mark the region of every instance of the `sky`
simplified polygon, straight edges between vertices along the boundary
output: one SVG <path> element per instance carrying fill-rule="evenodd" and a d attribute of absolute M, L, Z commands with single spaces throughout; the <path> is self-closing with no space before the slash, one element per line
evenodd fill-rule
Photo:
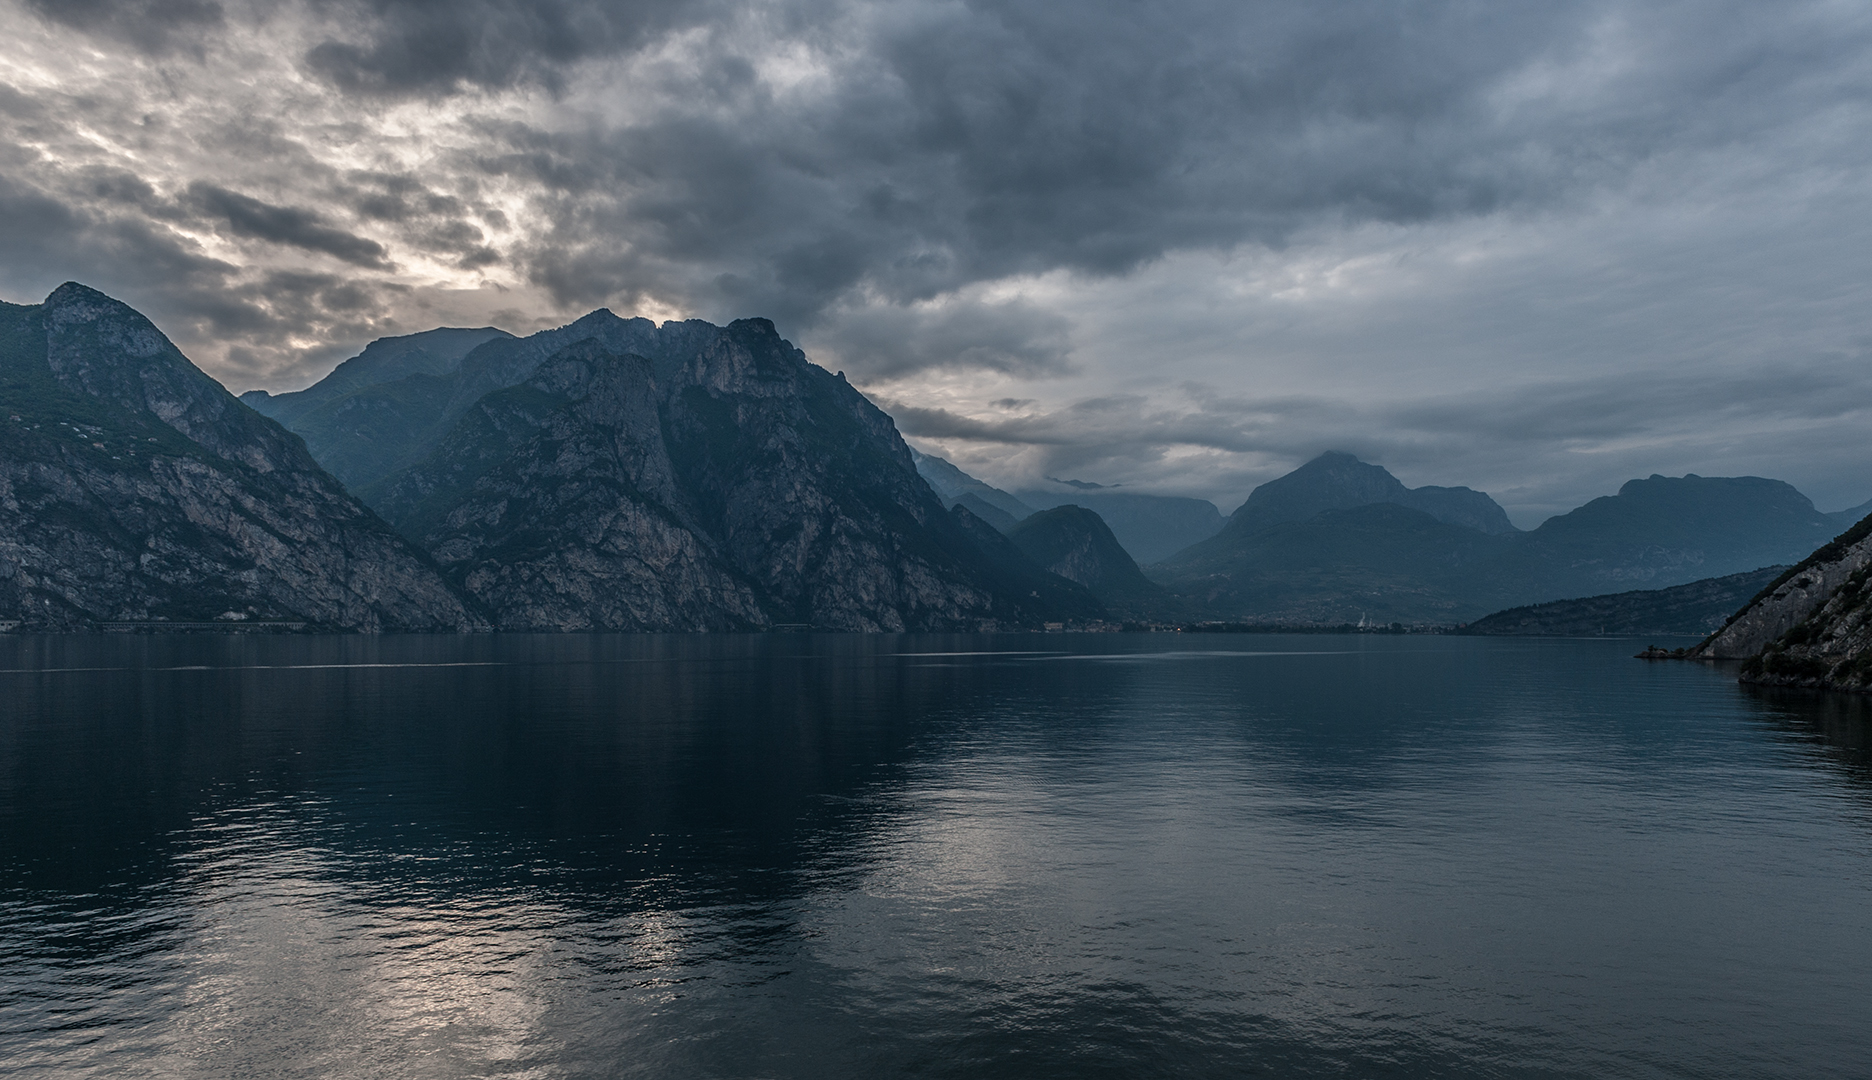
<path fill-rule="evenodd" d="M 1227 513 L 1257 484 L 1333 448 L 1383 464 L 1407 484 L 1467 485 L 1492 493 L 1523 528 L 1650 473 L 1776 476 L 1835 511 L 1872 497 L 1872 6 L 1861 2 L 1350 0 L 975 0 L 0 0 L 0 299 L 33 304 L 65 280 L 83 281 L 138 307 L 230 390 L 302 388 L 374 338 L 454 324 L 533 332 L 600 307 L 660 319 L 761 317 L 887 409 L 911 443 L 1010 489 L 1050 476 L 1212 499 Z"/>

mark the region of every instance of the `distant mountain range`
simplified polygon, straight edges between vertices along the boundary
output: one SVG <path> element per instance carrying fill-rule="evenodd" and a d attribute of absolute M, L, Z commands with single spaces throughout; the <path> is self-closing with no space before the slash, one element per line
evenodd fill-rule
<path fill-rule="evenodd" d="M 1786 483 L 1759 478 L 1649 477 L 1548 521 L 1529 533 L 1512 529 L 1492 499 L 1465 488 L 1406 489 L 1381 468 L 1329 453 L 1254 491 L 1220 533 L 1148 569 L 1153 580 L 1229 619 L 1334 623 L 1356 620 L 1461 623 L 1501 609 L 1546 601 L 1665 587 L 1798 561 L 1840 530 L 1840 517 L 1818 512 L 1807 498 Z"/>
<path fill-rule="evenodd" d="M 1823 514 L 1788 484 L 1762 478 L 1649 477 L 1522 533 L 1487 494 L 1462 487 L 1407 488 L 1382 468 L 1333 452 L 1258 488 L 1225 520 L 1211 503 L 1051 479 L 1010 494 L 905 445 L 892 422 L 841 377 L 813 365 L 766 321 L 654 323 L 601 311 L 522 339 L 491 328 L 446 328 L 375 342 L 306 391 L 233 397 L 195 368 L 139 313 L 83 286 L 68 283 L 38 305 L 0 307 L 0 619 L 51 630 L 112 623 L 285 623 L 337 629 L 729 630 L 795 625 L 854 630 L 980 630 L 1103 620 L 1462 624 L 1505 608 L 1590 596 L 1587 607 L 1497 618 L 1496 623 L 1559 625 L 1659 603 L 1680 615 L 1741 585 L 1709 581 L 1681 595 L 1637 596 L 1805 559 L 1859 511 Z"/>
<path fill-rule="evenodd" d="M 1659 590 L 1796 562 L 1852 521 L 1856 510 L 1826 515 L 1784 482 L 1751 477 L 1725 478 L 1651 476 L 1523 533 L 1487 494 L 1464 487 L 1407 487 L 1381 467 L 1334 451 L 1257 488 L 1218 529 L 1192 514 L 1181 534 L 1194 539 L 1155 563 L 1137 559 L 1160 590 L 1150 605 L 1162 618 L 1329 625 L 1357 622 L 1458 625 L 1507 608 L 1560 600 Z M 966 505 L 1010 533 L 1035 513 L 1026 500 L 1040 497 L 1026 488 L 1018 497 L 977 480 L 939 458 L 919 455 L 918 469 L 948 503 Z M 1061 483 L 1044 497 L 1107 513 L 1112 500 L 1128 499 L 1158 524 L 1175 520 L 1179 500 L 1113 492 L 1095 485 Z M 1679 618 L 1706 621 L 1706 612 L 1688 615 L 1686 593 L 1658 601 Z M 1720 607 L 1732 582 L 1691 591 Z"/>

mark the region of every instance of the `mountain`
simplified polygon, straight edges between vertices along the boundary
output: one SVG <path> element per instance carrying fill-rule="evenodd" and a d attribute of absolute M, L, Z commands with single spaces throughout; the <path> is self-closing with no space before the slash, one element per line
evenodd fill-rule
<path fill-rule="evenodd" d="M 1033 489 L 1019 492 L 1021 499 L 1044 510 L 1063 505 L 1078 505 L 1097 513 L 1132 558 L 1141 566 L 1157 562 L 1218 533 L 1226 522 L 1213 503 L 1202 499 L 1123 492 L 1079 482 L 1084 485 L 1069 491 Z"/>
<path fill-rule="evenodd" d="M 1079 506 L 1063 505 L 1036 513 L 1015 525 L 1007 538 L 1036 564 L 1060 576 L 1083 585 L 1105 605 L 1126 614 L 1145 615 L 1166 601 L 1164 589 L 1147 579 L 1098 514 Z"/>
<path fill-rule="evenodd" d="M 454 416 L 446 431 L 406 442 L 425 456 L 361 489 L 366 500 L 440 562 L 452 582 L 487 608 L 504 629 L 709 630 L 800 624 L 851 630 L 968 630 L 1102 616 L 1096 601 L 1080 587 L 1031 566 L 1010 570 L 1002 550 L 944 507 L 917 470 L 892 421 L 843 379 L 811 364 L 765 320 L 652 324 L 600 312 L 579 321 L 582 339 L 561 330 L 481 346 L 464 358 L 456 391 L 521 371 L 519 382 L 490 391 Z M 558 345 L 529 368 L 520 359 Z"/>
<path fill-rule="evenodd" d="M 1872 518 L 1866 518 L 1805 558 L 1770 582 L 1744 607 L 1737 610 L 1723 627 L 1691 651 L 1696 659 L 1751 659 L 1802 625 L 1833 598 L 1836 593 L 1872 562 Z"/>
<path fill-rule="evenodd" d="M 1451 624 L 1470 620 L 1516 602 L 1490 575 L 1514 538 L 1449 524 L 1424 512 L 1386 501 L 1349 508 L 1326 510 L 1306 520 L 1278 522 L 1256 531 L 1232 528 L 1149 569 L 1152 580 L 1206 608 L 1215 617 L 1229 620 L 1332 624 L 1361 621 Z"/>
<path fill-rule="evenodd" d="M 1858 691 L 1872 690 L 1872 519 L 1867 517 L 1770 583 L 1722 628 L 1688 653 L 1692 659 L 1745 659 L 1740 672 L 1741 681 L 1760 684 Z"/>
<path fill-rule="evenodd" d="M 1135 563 L 1152 563 L 1217 533 L 1224 523 L 1213 503 L 1199 499 L 1116 492 L 1100 485 L 1076 481 L 1053 481 L 1060 490 L 1031 489 L 1013 495 L 971 476 L 942 458 L 913 451 L 919 472 L 947 506 L 963 505 L 1005 533 L 1040 509 L 1076 504 L 1096 513 Z"/>
<path fill-rule="evenodd" d="M 1615 496 L 1600 497 L 1569 513 L 1552 518 L 1524 537 L 1500 573 L 1517 587 L 1550 596 L 1591 595 L 1630 585 L 1659 587 L 1771 565 L 1798 563 L 1837 532 L 1836 523 L 1788 483 L 1756 477 L 1702 477 L 1691 474 L 1676 479 L 1658 475 L 1626 482 Z"/>
<path fill-rule="evenodd" d="M 1082 622 L 1104 619 L 1108 613 L 1098 598 L 1082 584 L 1053 572 L 1032 559 L 1008 537 L 969 510 L 965 500 L 949 510 L 957 524 L 975 544 L 980 557 L 991 574 L 999 591 L 1029 598 L 1052 613 L 1055 620 Z"/>
<path fill-rule="evenodd" d="M 664 374 L 719 329 L 704 322 L 655 324 L 643 318 L 623 319 L 601 308 L 568 325 L 516 339 L 498 331 L 453 361 L 427 365 L 370 364 L 337 371 L 301 393 L 319 405 L 299 411 L 282 406 L 280 421 L 303 438 L 315 458 L 354 491 L 362 491 L 423 459 L 486 394 L 525 382 L 547 357 L 581 340 L 597 340 L 610 351 L 645 356 Z M 250 402 L 263 409 L 274 408 L 273 401 L 295 397 L 281 394 L 280 399 L 249 397 Z M 448 332 L 475 335 L 482 331 Z"/>
<path fill-rule="evenodd" d="M 314 461 L 298 438 L 242 404 L 186 359 L 147 319 L 124 304 L 76 283 L 66 283 L 39 305 L 0 304 L 0 617 L 17 617 L 29 628 L 73 630 L 102 622 L 287 621 L 348 630 L 467 630 L 480 625 L 425 555 L 400 538 Z"/>
<path fill-rule="evenodd" d="M 972 511 L 1005 532 L 1002 520 L 1008 521 L 1008 527 L 1033 513 L 1035 509 L 1018 498 L 965 473 L 947 460 L 912 449 L 911 453 L 917 470 L 947 507 L 965 501 Z M 985 513 L 983 507 L 991 508 L 992 513 Z"/>
<path fill-rule="evenodd" d="M 966 508 L 972 513 L 1004 535 L 1012 532 L 1019 522 L 1014 516 L 980 496 L 972 492 L 968 492 L 956 499 L 952 505 Z"/>
<path fill-rule="evenodd" d="M 242 393 L 241 400 L 264 415 L 284 423 L 340 399 L 352 391 L 417 376 L 443 377 L 454 373 L 469 351 L 493 339 L 512 339 L 512 335 L 492 327 L 474 328 L 439 328 L 411 335 L 378 339 L 370 343 L 359 355 L 342 362 L 327 376 L 306 390 L 275 395 L 259 390 Z"/>
<path fill-rule="evenodd" d="M 1154 581 L 1206 603 L 1219 618 L 1339 621 L 1365 614 L 1388 621 L 1466 621 L 1508 607 L 1613 593 L 1637 587 L 1659 588 L 1798 561 L 1834 532 L 1834 522 L 1789 484 L 1760 478 L 1653 477 L 1627 482 L 1615 496 L 1602 497 L 1525 533 L 1476 526 L 1493 521 L 1492 499 L 1467 489 L 1404 489 L 1386 471 L 1335 453 L 1257 489 L 1217 535 L 1150 569 Z M 1413 499 L 1428 491 L 1422 510 L 1398 502 L 1400 490 Z M 1347 500 L 1381 497 L 1377 501 L 1340 509 Z"/>
<path fill-rule="evenodd" d="M 1326 510 L 1341 510 L 1378 503 L 1389 503 L 1419 510 L 1443 522 L 1495 535 L 1517 533 L 1503 509 L 1484 493 L 1464 487 L 1426 487 L 1410 490 L 1382 467 L 1365 463 L 1350 454 L 1327 451 L 1289 474 L 1257 487 L 1228 520 L 1227 529 L 1245 534 L 1285 522 L 1303 522 Z"/>
<path fill-rule="evenodd" d="M 1830 512 L 1826 516 L 1842 528 L 1847 528 L 1857 523 L 1872 513 L 1872 500 L 1857 506 L 1840 511 Z"/>
<path fill-rule="evenodd" d="M 1730 615 L 1788 568 L 1775 566 L 1753 571 L 1697 581 L 1660 590 L 1641 590 L 1513 608 L 1493 614 L 1469 624 L 1463 632 L 1478 635 L 1592 636 L 1658 634 L 1708 634 L 1722 626 Z"/>

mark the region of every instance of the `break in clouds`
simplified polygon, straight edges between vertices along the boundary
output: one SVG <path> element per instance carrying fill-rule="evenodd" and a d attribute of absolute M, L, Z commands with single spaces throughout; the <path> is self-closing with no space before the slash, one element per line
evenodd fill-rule
<path fill-rule="evenodd" d="M 10 43 L 0 61 L 0 293 L 30 303 L 67 278 L 99 286 L 145 311 L 231 389 L 301 387 L 372 338 L 448 324 L 535 330 L 601 305 L 658 318 L 763 316 L 889 408 L 912 441 L 1006 484 L 1048 474 L 1214 497 L 1228 510 L 1253 485 L 1328 447 L 1382 461 L 1408 483 L 1469 484 L 1495 493 L 1524 526 L 1648 472 L 1754 473 L 1790 479 L 1831 510 L 1872 496 L 1864 455 L 1872 227 L 1872 10 L 1844 3 L 1159 2 L 602 2 L 591 0 L 0 0 Z"/>

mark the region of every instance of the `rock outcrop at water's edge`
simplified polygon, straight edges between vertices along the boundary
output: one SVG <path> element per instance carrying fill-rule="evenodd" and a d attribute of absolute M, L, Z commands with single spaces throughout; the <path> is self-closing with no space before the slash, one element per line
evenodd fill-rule
<path fill-rule="evenodd" d="M 0 304 L 0 618 L 37 630 L 78 630 L 109 622 L 251 624 L 278 620 L 334 630 L 466 630 L 483 626 L 425 556 L 386 526 L 312 459 L 298 438 L 249 409 L 189 362 L 149 321 L 123 303 L 69 282 L 38 305 Z"/>
<path fill-rule="evenodd" d="M 1764 649 L 1803 623 L 1872 559 L 1872 536 L 1862 535 L 1858 526 L 1775 579 L 1719 630 L 1694 650 L 1695 657 L 1707 659 L 1745 659 L 1759 655 Z"/>
<path fill-rule="evenodd" d="M 1778 578 L 1732 618 L 1728 624 L 1687 654 L 1691 659 L 1744 659 L 1739 678 L 1749 683 L 1863 691 L 1872 690 L 1872 517 L 1868 517 Z"/>

